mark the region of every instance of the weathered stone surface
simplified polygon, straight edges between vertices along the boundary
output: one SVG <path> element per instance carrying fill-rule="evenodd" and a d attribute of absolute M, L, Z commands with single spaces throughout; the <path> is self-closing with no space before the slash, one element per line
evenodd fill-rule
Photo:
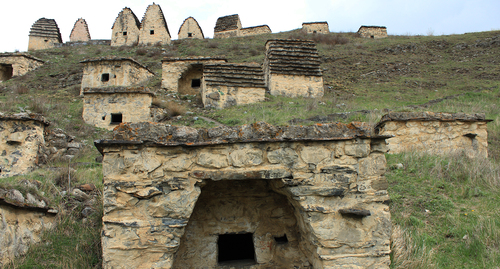
<path fill-rule="evenodd" d="M 336 268 L 355 264 L 359 268 L 389 268 L 390 213 L 387 204 L 387 182 L 383 175 L 386 163 L 383 148 L 378 146 L 385 137 L 371 135 L 368 126 L 359 123 L 277 127 L 262 123 L 233 127 L 220 127 L 207 130 L 148 123 L 121 124 L 114 132 L 114 141 L 97 141 L 96 145 L 104 155 L 103 167 L 104 181 L 103 205 L 104 209 L 102 241 L 104 268 L 134 267 L 139 268 L 193 268 L 235 266 L 220 261 L 220 236 L 249 234 L 253 258 L 249 258 L 253 268 Z"/>
<path fill-rule="evenodd" d="M 388 147 L 390 153 L 398 153 L 408 151 L 416 151 L 427 152 L 437 154 L 444 154 L 463 151 L 468 155 L 472 157 L 477 155 L 487 157 L 487 123 L 492 120 L 486 120 L 484 114 L 446 113 L 424 112 L 394 112 L 383 116 L 381 120 L 375 127 L 375 133 L 383 135 L 391 135 L 395 137 L 387 139 Z"/>
<path fill-rule="evenodd" d="M 6 192 L 12 194 L 17 192 L 16 196 L 23 197 L 23 202 L 20 198 L 15 201 L 10 199 L 12 195 L 4 196 L 0 190 L 0 267 L 4 267 L 16 257 L 26 254 L 30 245 L 41 241 L 41 234 L 44 230 L 52 228 L 56 216 L 47 208 L 44 201 L 38 199 L 28 192 L 26 201 L 20 192 L 16 190 L 11 190 Z"/>
<path fill-rule="evenodd" d="M 86 88 L 83 90 L 84 102 L 82 117 L 86 123 L 111 130 L 122 122 L 136 122 L 151 121 L 151 107 L 153 99 L 155 95 L 149 89 L 141 87 L 132 87 L 128 88 L 122 87 L 111 87 L 107 88 Z M 115 115 L 121 115 L 118 120 L 114 119 Z M 72 147 L 69 143 L 67 147 Z"/>
<path fill-rule="evenodd" d="M 40 18 L 33 24 L 30 30 L 29 36 L 29 40 L 28 51 L 43 49 L 53 48 L 57 44 L 62 43 L 61 35 L 57 24 L 55 20 L 53 19 Z"/>
<path fill-rule="evenodd" d="M 192 82 L 193 79 L 197 79 L 201 81 L 203 74 L 202 68 L 205 64 L 224 63 L 228 61 L 224 58 L 220 57 L 192 57 L 180 58 L 174 57 L 176 58 L 164 58 L 162 61 L 162 88 L 171 91 L 178 92 L 181 94 L 201 94 L 201 85 L 197 87 L 193 87 Z"/>
<path fill-rule="evenodd" d="M 309 34 L 326 34 L 330 33 L 328 24 L 325 20 L 325 22 L 311 22 L 303 23 L 302 26 L 302 30 Z"/>
<path fill-rule="evenodd" d="M 358 30 L 357 34 L 361 37 L 368 38 L 385 38 L 388 36 L 387 33 L 387 28 L 384 26 L 361 26 Z"/>
<path fill-rule="evenodd" d="M 268 25 L 263 25 L 243 28 L 238 14 L 234 14 L 226 16 L 223 17 L 219 17 L 216 22 L 216 25 L 214 29 L 214 38 L 226 38 L 240 36 L 247 36 L 271 33 L 271 30 Z"/>
<path fill-rule="evenodd" d="M 140 31 L 138 44 L 143 45 L 156 45 L 154 44 L 166 45 L 170 44 L 171 40 L 171 36 L 168 29 L 168 26 L 161 8 L 158 4 L 153 3 L 147 7 L 147 8 L 140 25 Z"/>
<path fill-rule="evenodd" d="M 192 17 L 187 17 L 189 18 L 185 19 L 180 28 L 178 32 L 178 39 L 204 39 L 204 35 L 202 30 L 197 21 Z"/>
<path fill-rule="evenodd" d="M 0 53 L 0 66 L 5 66 L 10 67 L 0 72 L 0 81 L 5 81 L 11 78 L 21 76 L 31 71 L 36 69 L 41 66 L 45 63 L 44 61 L 28 54 L 24 53 Z"/>
<path fill-rule="evenodd" d="M 266 43 L 266 56 L 264 63 L 265 81 L 271 95 L 281 95 L 289 97 L 304 97 L 317 98 L 323 96 L 324 92 L 322 74 L 320 67 L 320 61 L 314 41 L 298 40 L 291 40 L 279 39 L 277 40 L 268 40 Z"/>
<path fill-rule="evenodd" d="M 131 9 L 126 6 L 118 15 L 112 27 L 111 46 L 132 46 L 137 45 L 139 41 L 140 29 L 140 23 L 138 19 Z"/>
<path fill-rule="evenodd" d="M 88 26 L 84 18 L 79 18 L 75 23 L 70 35 L 70 41 L 72 42 L 87 41 L 91 40 L 91 37 L 89 31 Z"/>
<path fill-rule="evenodd" d="M 84 64 L 82 81 L 81 84 L 81 93 L 82 95 L 85 88 L 100 88 L 114 86 L 133 86 L 141 83 L 154 76 L 155 74 L 148 68 L 131 58 L 107 57 L 109 58 L 102 58 L 90 59 L 79 62 Z"/>
<path fill-rule="evenodd" d="M 19 113 L 20 114 L 6 115 L 0 114 L 0 177 L 8 177 L 26 173 L 34 169 L 38 162 L 38 151 L 40 146 L 44 144 L 44 135 L 45 127 L 50 124 L 41 115 L 37 114 Z"/>

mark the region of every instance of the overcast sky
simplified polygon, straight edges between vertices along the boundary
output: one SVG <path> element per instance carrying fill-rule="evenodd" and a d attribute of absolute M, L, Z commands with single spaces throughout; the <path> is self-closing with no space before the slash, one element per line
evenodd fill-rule
<path fill-rule="evenodd" d="M 213 28 L 218 17 L 239 13 L 243 28 L 267 24 L 274 33 L 300 28 L 303 22 L 327 21 L 331 32 L 344 32 L 357 31 L 361 25 L 369 25 L 386 26 L 389 35 L 426 35 L 430 34 L 437 35 L 461 34 L 467 32 L 500 30 L 500 0 L 318 0 L 254 0 L 246 1 L 224 0 L 174 0 L 157 0 L 156 4 L 161 6 L 173 39 L 177 39 L 177 33 L 181 24 L 187 17 L 192 16 L 198 21 L 206 37 L 213 38 Z M 0 52 L 27 51 L 30 28 L 36 20 L 43 17 L 56 20 L 62 35 L 63 42 L 69 41 L 69 35 L 77 19 L 82 17 L 87 21 L 92 39 L 110 39 L 112 25 L 119 12 L 125 7 L 130 7 L 136 15 L 141 20 L 147 7 L 153 1 L 139 0 L 85 0 L 79 1 L 57 0 L 32 0 L 22 1 L 0 0 Z"/>

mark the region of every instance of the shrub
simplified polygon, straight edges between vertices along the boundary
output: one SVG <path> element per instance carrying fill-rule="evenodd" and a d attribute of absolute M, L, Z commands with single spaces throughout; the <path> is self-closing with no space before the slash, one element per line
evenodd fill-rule
<path fill-rule="evenodd" d="M 147 54 L 148 53 L 147 49 L 143 48 L 140 48 L 136 50 L 136 55 L 143 56 Z"/>
<path fill-rule="evenodd" d="M 210 41 L 208 42 L 207 43 L 207 48 L 217 48 L 219 47 L 219 43 L 215 41 Z"/>
<path fill-rule="evenodd" d="M 29 89 L 25 86 L 23 85 L 19 85 L 21 86 L 14 86 L 13 91 L 14 89 L 14 93 L 19 94 L 24 94 L 29 93 Z"/>
<path fill-rule="evenodd" d="M 170 117 L 179 116 L 177 115 L 182 115 L 186 112 L 185 107 L 177 103 L 173 102 L 168 102 L 167 107 L 167 115 Z"/>

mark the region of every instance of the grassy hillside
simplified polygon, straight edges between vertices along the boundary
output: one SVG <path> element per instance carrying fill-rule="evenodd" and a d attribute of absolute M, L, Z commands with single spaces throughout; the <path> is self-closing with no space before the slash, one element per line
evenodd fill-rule
<path fill-rule="evenodd" d="M 279 125 L 294 123 L 309 124 L 320 121 L 350 121 L 357 120 L 375 123 L 387 111 L 426 111 L 483 113 L 494 122 L 489 123 L 489 160 L 470 160 L 462 156 L 448 156 L 442 157 L 414 154 L 388 155 L 387 178 L 390 184 L 391 210 L 394 225 L 393 240 L 393 268 L 500 268 L 500 214 L 498 210 L 500 188 L 500 31 L 496 31 L 446 36 L 392 36 L 381 40 L 363 39 L 352 33 L 334 33 L 327 35 L 306 35 L 298 31 L 249 37 L 213 40 L 181 40 L 164 47 L 118 47 L 102 46 L 68 47 L 31 52 L 48 63 L 27 75 L 0 84 L 0 112 L 18 112 L 28 110 L 44 114 L 52 123 L 51 128 L 61 128 L 86 144 L 84 151 L 72 161 L 72 179 L 77 183 L 92 183 L 102 189 L 101 166 L 93 160 L 100 154 L 93 147 L 92 140 L 109 137 L 111 132 L 85 124 L 82 119 L 82 100 L 79 95 L 82 66 L 79 61 L 89 58 L 113 55 L 133 58 L 152 69 L 158 75 L 145 84 L 157 92 L 159 101 L 176 110 L 171 115 L 191 111 L 178 117 L 165 118 L 167 123 L 209 128 L 215 124 L 197 116 L 203 116 L 229 126 L 264 121 Z M 198 96 L 181 96 L 161 90 L 161 58 L 183 56 L 226 56 L 229 62 L 263 62 L 266 39 L 273 38 L 303 38 L 315 40 L 321 57 L 326 96 L 319 99 L 288 98 L 268 96 L 266 102 L 220 110 L 209 110 L 202 108 Z M 50 195 L 51 202 L 61 211 L 58 228 L 46 235 L 44 243 L 31 249 L 27 256 L 14 261 L 13 268 L 46 268 L 100 268 L 100 209 L 88 218 L 82 219 L 78 206 L 60 192 L 66 187 L 57 183 L 68 173 L 68 164 L 57 160 L 28 175 L 0 180 L 0 187 L 16 186 L 21 178 L 39 180 L 42 184 L 41 190 Z M 96 193 L 95 207 L 99 208 L 101 193 Z M 402 164 L 402 168 L 396 169 L 396 164 Z"/>

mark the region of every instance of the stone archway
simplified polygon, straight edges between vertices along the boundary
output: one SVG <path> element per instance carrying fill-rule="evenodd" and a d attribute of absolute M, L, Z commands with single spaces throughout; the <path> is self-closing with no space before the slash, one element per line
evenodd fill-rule
<path fill-rule="evenodd" d="M 271 266 L 277 268 L 310 268 L 310 263 L 301 249 L 302 240 L 294 210 L 286 196 L 273 191 L 272 180 L 254 179 L 247 180 L 229 180 L 217 181 L 207 180 L 205 186 L 201 189 L 201 193 L 190 218 L 175 259 L 173 268 L 201 268 L 205 266 L 212 268 L 223 268 L 233 266 L 252 266 L 252 268 L 267 268 Z"/>
<path fill-rule="evenodd" d="M 203 64 L 194 64 L 189 66 L 189 68 L 184 72 L 182 74 L 178 82 L 178 90 L 179 94 L 188 94 L 193 95 L 201 93 L 201 81 L 203 74 Z"/>

